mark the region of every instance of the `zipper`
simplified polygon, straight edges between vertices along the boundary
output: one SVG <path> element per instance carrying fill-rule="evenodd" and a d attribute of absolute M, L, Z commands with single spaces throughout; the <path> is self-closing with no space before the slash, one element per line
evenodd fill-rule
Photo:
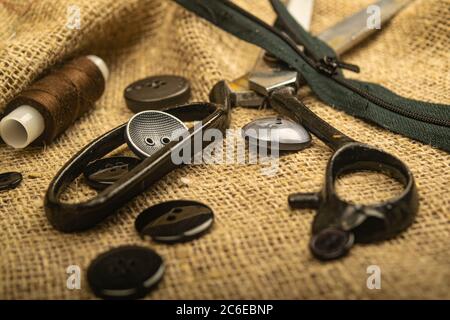
<path fill-rule="evenodd" d="M 390 111 L 415 120 L 445 127 L 450 127 L 450 121 L 448 120 L 436 118 L 426 115 L 409 110 L 407 110 L 397 105 L 380 98 L 374 95 L 369 92 L 356 87 L 343 78 L 337 76 L 337 69 L 341 68 L 356 72 L 359 72 L 359 67 L 351 64 L 344 63 L 332 57 L 325 56 L 325 57 L 316 63 L 316 70 L 332 78 L 334 81 L 373 103 Z"/>
<path fill-rule="evenodd" d="M 360 68 L 356 65 L 343 62 L 334 57 L 326 56 L 320 59 L 315 55 L 314 50 L 303 43 L 300 40 L 290 28 L 288 23 L 285 23 L 283 18 L 277 11 L 278 15 L 276 25 L 282 29 L 285 29 L 288 34 L 278 31 L 276 27 L 269 26 L 271 31 L 281 36 L 299 55 L 302 59 L 317 71 L 328 76 L 340 85 L 346 88 L 362 97 L 379 106 L 390 111 L 415 120 L 440 126 L 450 127 L 450 120 L 442 119 L 437 118 L 412 111 L 380 98 L 367 91 L 363 90 L 353 85 L 343 77 L 339 77 L 338 69 L 346 69 L 358 73 L 360 72 Z M 299 49 L 296 45 L 297 43 L 304 47 L 304 51 Z M 289 34 L 294 35 L 292 38 Z"/>
<path fill-rule="evenodd" d="M 272 31 L 281 37 L 296 51 L 301 58 L 313 68 L 319 72 L 328 76 L 340 85 L 368 100 L 376 105 L 405 117 L 415 120 L 440 126 L 450 127 L 450 120 L 436 118 L 409 110 L 380 98 L 366 91 L 356 87 L 350 83 L 344 78 L 338 76 L 339 74 L 338 69 L 345 69 L 357 73 L 361 72 L 359 66 L 341 61 L 334 57 L 326 56 L 319 60 L 314 59 L 298 48 L 296 43 L 291 37 L 271 26 L 268 26 Z M 301 44 L 307 51 L 312 52 L 309 48 Z"/>
<path fill-rule="evenodd" d="M 409 110 L 380 98 L 366 91 L 356 87 L 341 77 L 339 75 L 338 69 L 345 69 L 359 73 L 359 67 L 355 65 L 342 62 L 336 58 L 327 56 L 319 60 L 306 54 L 304 51 L 299 49 L 296 42 L 288 35 L 282 32 L 276 28 L 262 21 L 230 1 L 224 0 L 220 0 L 222 4 L 238 12 L 248 19 L 266 29 L 282 39 L 299 55 L 301 59 L 317 71 L 328 76 L 340 85 L 364 98 L 378 106 L 390 111 L 411 119 L 440 126 L 450 127 L 450 120 L 441 119 L 419 113 Z M 310 53 L 315 51 L 301 43 L 304 49 Z"/>

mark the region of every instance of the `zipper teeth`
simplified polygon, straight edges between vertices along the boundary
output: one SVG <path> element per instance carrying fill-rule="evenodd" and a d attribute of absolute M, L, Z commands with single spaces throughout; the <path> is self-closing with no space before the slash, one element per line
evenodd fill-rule
<path fill-rule="evenodd" d="M 374 103 L 379 106 L 384 108 L 388 110 L 418 121 L 425 122 L 441 126 L 450 127 L 450 121 L 444 119 L 440 119 L 429 116 L 422 114 L 417 113 L 412 111 L 403 109 L 397 105 L 393 104 L 373 95 L 368 92 L 355 87 L 346 81 L 342 79 L 332 76 L 331 78 L 338 83 L 344 86 L 354 92 Z"/>

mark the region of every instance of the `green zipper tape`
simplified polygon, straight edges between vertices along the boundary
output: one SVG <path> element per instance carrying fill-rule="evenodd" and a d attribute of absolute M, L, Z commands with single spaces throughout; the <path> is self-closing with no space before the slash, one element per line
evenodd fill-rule
<path fill-rule="evenodd" d="M 284 61 L 300 73 L 317 96 L 326 104 L 344 111 L 352 115 L 372 122 L 392 131 L 445 150 L 450 153 L 450 105 L 430 103 L 404 98 L 379 85 L 361 81 L 346 79 L 339 71 L 333 76 L 326 75 L 318 70 L 319 61 L 308 57 L 298 49 L 295 42 L 271 26 L 226 0 L 174 0 L 179 4 L 226 31 L 245 41 L 249 42 L 262 48 Z M 336 57 L 334 51 L 322 41 L 306 32 L 292 17 L 281 2 L 277 0 L 270 0 L 279 18 L 279 23 L 285 23 L 291 34 L 295 33 L 295 40 L 303 44 L 312 57 Z"/>

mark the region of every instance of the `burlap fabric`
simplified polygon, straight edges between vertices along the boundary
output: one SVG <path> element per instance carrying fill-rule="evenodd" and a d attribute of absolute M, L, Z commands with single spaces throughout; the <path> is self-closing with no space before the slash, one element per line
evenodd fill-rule
<path fill-rule="evenodd" d="M 99 135 L 124 122 L 132 115 L 123 102 L 123 89 L 132 81 L 149 75 L 165 73 L 187 76 L 192 82 L 194 100 L 205 100 L 211 87 L 219 80 L 236 78 L 250 69 L 257 55 L 257 49 L 220 31 L 166 0 L 128 0 L 24 1 L 2 0 L 0 4 L 0 107 L 54 63 L 81 53 L 94 53 L 105 58 L 112 70 L 106 92 L 93 111 L 81 119 L 53 144 L 20 151 L 0 146 L 0 170 L 23 172 L 24 180 L 18 189 L 0 193 L 0 298 L 57 298 L 66 299 L 93 298 L 83 273 L 81 290 L 68 290 L 66 268 L 70 265 L 79 265 L 84 272 L 92 259 L 109 248 L 126 244 L 137 244 L 153 248 L 160 253 L 167 263 L 167 272 L 159 288 L 149 295 L 149 299 L 246 298 L 306 299 L 319 298 L 450 298 L 450 168 L 450 156 L 444 152 L 381 129 L 326 106 L 305 89 L 302 94 L 307 104 L 322 117 L 350 136 L 372 144 L 398 156 L 408 164 L 415 175 L 420 193 L 420 211 L 413 226 L 398 238 L 378 244 L 357 245 L 346 259 L 323 264 L 312 258 L 308 249 L 313 211 L 291 211 L 287 205 L 287 195 L 293 192 L 318 190 L 322 184 L 324 168 L 331 151 L 315 138 L 312 148 L 282 157 L 278 174 L 270 178 L 261 174 L 261 165 L 202 165 L 187 167 L 173 172 L 125 207 L 115 216 L 90 231 L 74 234 L 61 234 L 50 226 L 44 214 L 43 199 L 47 186 L 58 169 L 80 148 Z M 359 78 L 379 83 L 405 96 L 449 104 L 450 0 L 418 0 L 397 17 L 376 36 L 365 42 L 345 57 L 349 61 L 360 65 L 363 71 Z M 215 209 L 216 221 L 212 231 L 201 239 L 185 244 L 167 246 L 140 240 L 134 229 L 134 219 L 142 209 L 162 201 L 181 198 L 202 201 Z M 340 193 L 350 200 L 369 202 L 391 196 L 402 189 L 387 178 L 373 174 L 356 174 L 339 182 Z M 311 29 L 317 33 L 346 16 L 368 5 L 371 1 L 317 0 Z M 232 128 L 238 128 L 255 118 L 273 114 L 271 110 L 250 110 L 239 108 L 233 111 Z M 241 0 L 236 2 L 267 21 L 274 19 L 267 0 Z M 368 265 L 379 265 L 382 272 L 382 290 L 369 290 L 366 285 Z M 64 196 L 67 201 L 78 201 L 95 194 L 79 180 Z M 67 5 L 76 4 L 81 11 L 81 30 L 67 28 Z"/>

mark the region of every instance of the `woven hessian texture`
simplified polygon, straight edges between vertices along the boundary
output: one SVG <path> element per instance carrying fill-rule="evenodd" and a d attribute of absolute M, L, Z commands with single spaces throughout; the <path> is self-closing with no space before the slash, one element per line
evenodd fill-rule
<path fill-rule="evenodd" d="M 85 272 L 91 260 L 110 248 L 127 244 L 136 244 L 155 249 L 166 260 L 167 270 L 162 283 L 148 298 L 153 299 L 264 299 L 268 298 L 285 299 L 341 298 L 360 299 L 403 298 L 450 298 L 450 156 L 444 152 L 361 121 L 323 104 L 306 89 L 302 93 L 305 103 L 327 121 L 352 137 L 385 150 L 399 157 L 409 165 L 415 176 L 420 194 L 420 210 L 415 223 L 404 233 L 394 239 L 377 244 L 355 246 L 347 258 L 325 264 L 313 259 L 308 249 L 313 210 L 292 211 L 287 206 L 287 196 L 294 192 L 319 190 L 323 181 L 324 168 L 332 151 L 316 138 L 311 148 L 282 157 L 278 174 L 270 178 L 260 173 L 261 165 L 197 165 L 176 170 L 118 211 L 116 215 L 90 231 L 73 234 L 62 234 L 51 227 L 44 214 L 43 203 L 44 194 L 52 178 L 65 162 L 92 139 L 126 121 L 133 114 L 125 107 L 122 90 L 132 81 L 154 74 L 178 74 L 189 78 L 192 84 L 194 100 L 206 100 L 211 87 L 220 79 L 232 80 L 250 69 L 258 53 L 257 49 L 222 32 L 168 1 L 60 0 L 0 1 L 0 110 L 15 95 L 54 64 L 83 53 L 93 53 L 105 58 L 112 72 L 105 93 L 94 110 L 82 118 L 51 145 L 18 151 L 0 145 L 0 171 L 20 171 L 25 179 L 18 189 L 0 193 L 0 298 L 10 299 L 35 298 L 94 299 L 86 281 Z M 407 97 L 449 104 L 450 0 L 417 0 L 376 35 L 345 56 L 345 60 L 361 66 L 363 72 L 355 77 L 379 83 Z M 216 222 L 210 233 L 193 242 L 169 246 L 140 240 L 134 228 L 134 219 L 145 207 L 171 199 L 191 199 L 203 202 L 215 210 Z M 366 202 L 388 198 L 402 189 L 381 175 L 360 173 L 339 181 L 339 192 L 347 199 Z M 369 5 L 373 1 L 317 0 L 311 29 L 316 34 L 345 17 Z M 253 119 L 274 114 L 269 110 L 250 110 L 238 108 L 233 111 L 232 128 L 239 128 Z M 239 0 L 239 4 L 270 23 L 274 17 L 267 0 Z M 79 201 L 95 194 L 79 179 L 63 197 L 68 201 Z M 81 290 L 68 290 L 66 268 L 70 265 L 79 265 L 83 271 Z M 379 265 L 382 272 L 382 290 L 369 290 L 366 285 L 369 265 Z M 67 28 L 67 5 L 76 4 L 81 10 L 81 30 Z"/>

